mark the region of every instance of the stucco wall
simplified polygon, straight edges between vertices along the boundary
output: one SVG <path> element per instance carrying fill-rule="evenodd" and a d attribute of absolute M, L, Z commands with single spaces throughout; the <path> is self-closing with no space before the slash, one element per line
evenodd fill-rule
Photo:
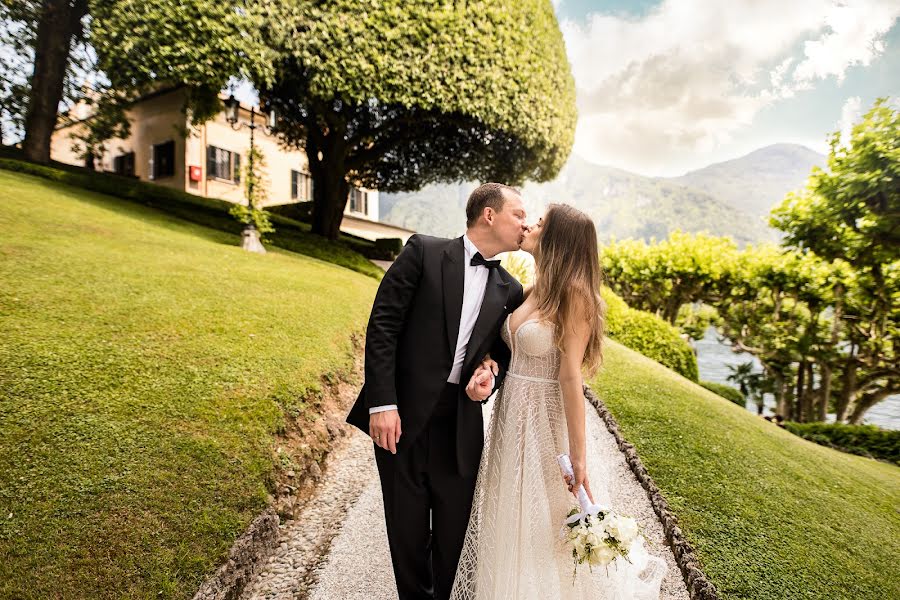
<path fill-rule="evenodd" d="M 195 127 L 189 126 L 182 110 L 184 96 L 182 90 L 174 90 L 139 101 L 127 114 L 132 124 L 129 139 L 113 139 L 105 143 L 106 152 L 102 159 L 95 161 L 97 170 L 114 171 L 114 157 L 135 151 L 135 175 L 142 180 L 150 180 L 150 162 L 152 146 L 170 140 L 175 140 L 175 174 L 171 177 L 158 178 L 153 182 L 208 197 L 213 197 L 235 202 L 246 202 L 243 183 L 208 177 L 207 168 L 207 146 L 211 145 L 239 154 L 242 168 L 247 165 L 251 132 L 246 125 L 235 131 L 227 121 L 223 111 L 206 123 Z M 262 174 L 269 191 L 267 205 L 293 203 L 291 196 L 291 170 L 308 173 L 308 161 L 304 150 L 282 147 L 278 141 L 264 132 L 265 115 L 256 114 L 255 144 L 262 151 L 266 165 Z M 83 165 L 84 161 L 72 150 L 72 134 L 84 129 L 83 123 L 77 123 L 56 130 L 51 141 L 51 157 L 55 160 L 72 165 Z M 365 190 L 367 194 L 367 213 L 350 212 L 348 203 L 345 213 L 374 221 L 379 219 L 379 200 L 377 190 Z M 190 166 L 199 166 L 202 172 L 199 181 L 191 181 L 189 175 Z M 243 123 L 250 123 L 250 110 L 242 106 L 239 117 Z"/>

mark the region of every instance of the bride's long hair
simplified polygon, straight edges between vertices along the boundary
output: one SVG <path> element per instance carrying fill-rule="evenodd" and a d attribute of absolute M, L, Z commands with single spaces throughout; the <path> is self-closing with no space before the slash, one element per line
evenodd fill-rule
<path fill-rule="evenodd" d="M 602 279 L 596 230 L 593 221 L 584 213 L 567 204 L 551 204 L 543 218 L 541 232 L 533 252 L 536 276 L 533 291 L 537 302 L 538 312 L 555 324 L 555 343 L 562 352 L 563 332 L 573 329 L 575 321 L 585 319 L 590 324 L 590 334 L 582 365 L 589 376 L 595 374 L 603 360 L 603 340 L 606 330 L 606 306 L 600 294 Z"/>

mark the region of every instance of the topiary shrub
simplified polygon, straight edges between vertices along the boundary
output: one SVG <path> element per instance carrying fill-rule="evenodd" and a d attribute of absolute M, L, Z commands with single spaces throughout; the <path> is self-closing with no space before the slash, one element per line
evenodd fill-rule
<path fill-rule="evenodd" d="M 626 303 L 606 286 L 601 289 L 601 295 L 607 305 L 607 335 L 618 342 L 660 363 L 696 383 L 699 377 L 696 356 L 693 349 L 687 341 L 682 338 L 679 330 L 656 315 L 628 307 Z"/>
<path fill-rule="evenodd" d="M 742 393 L 737 389 L 728 385 L 709 381 L 698 381 L 699 385 L 720 396 L 742 407 L 742 408 L 746 407 L 746 399 Z"/>

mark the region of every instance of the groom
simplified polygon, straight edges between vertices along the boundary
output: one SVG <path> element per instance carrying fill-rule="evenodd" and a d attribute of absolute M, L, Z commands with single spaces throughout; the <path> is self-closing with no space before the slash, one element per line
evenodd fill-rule
<path fill-rule="evenodd" d="M 383 496 L 388 537 L 400 600 L 448 599 L 465 537 L 483 444 L 482 405 L 501 381 L 511 356 L 498 334 L 505 317 L 523 302 L 523 288 L 494 258 L 497 254 L 518 249 L 526 229 L 522 199 L 515 188 L 488 182 L 471 193 L 466 206 L 467 228 L 464 236 L 450 240 L 414 234 L 384 277 L 377 292 L 368 325 L 365 350 L 365 383 L 347 421 L 372 436 Z M 486 370 L 481 361 L 488 352 L 499 363 Z M 479 384 L 469 383 L 477 368 Z"/>

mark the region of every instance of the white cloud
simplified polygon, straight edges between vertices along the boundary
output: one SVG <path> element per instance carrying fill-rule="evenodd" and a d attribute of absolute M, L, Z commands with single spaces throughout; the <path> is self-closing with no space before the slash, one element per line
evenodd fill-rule
<path fill-rule="evenodd" d="M 823 21 L 828 31 L 818 39 L 808 40 L 804 43 L 804 57 L 794 72 L 794 81 L 801 85 L 808 85 L 816 79 L 823 79 L 829 76 L 833 76 L 842 81 L 848 67 L 856 64 L 865 66 L 869 65 L 872 59 L 884 51 L 884 42 L 881 38 L 889 29 L 900 12 L 900 3 L 895 0 L 879 2 L 856 2 L 851 5 L 835 5 L 828 7 Z"/>
<path fill-rule="evenodd" d="M 837 4 L 830 0 L 744 0 L 666 0 L 644 16 L 593 14 L 584 26 L 567 20 L 562 25 L 577 87 L 580 119 L 576 136 L 576 151 L 589 160 L 646 173 L 673 175 L 690 164 L 690 155 L 715 149 L 750 124 L 760 110 L 829 76 L 841 79 L 851 65 L 867 65 L 885 49 L 882 39 L 900 13 L 900 3 L 895 0 L 857 0 L 850 4 Z"/>

